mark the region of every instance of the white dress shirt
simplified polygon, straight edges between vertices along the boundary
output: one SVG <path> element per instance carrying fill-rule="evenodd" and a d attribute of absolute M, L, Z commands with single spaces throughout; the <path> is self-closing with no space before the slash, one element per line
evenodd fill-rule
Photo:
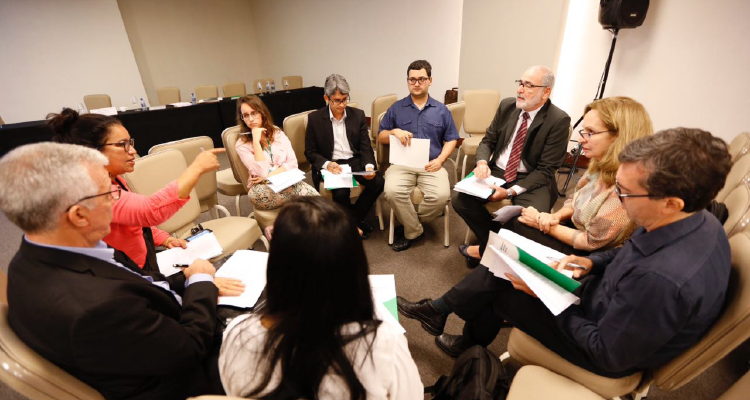
<path fill-rule="evenodd" d="M 498 157 L 496 161 L 496 164 L 500 169 L 505 170 L 511 154 L 513 145 L 517 136 L 519 130 L 523 121 L 523 117 L 524 111 L 522 110 L 518 117 L 514 132 L 506 148 Z M 535 117 L 542 107 L 540 107 L 532 111 L 526 111 L 529 115 L 527 122 L 527 135 L 528 133 L 528 129 L 531 125 Z M 512 188 L 516 195 L 523 193 L 526 189 L 515 184 Z M 519 160 L 518 173 L 524 173 L 528 172 L 522 160 Z"/>
<path fill-rule="evenodd" d="M 329 116 L 332 124 L 333 132 L 333 147 L 332 160 L 346 160 L 352 158 L 354 153 L 351 149 L 346 132 L 345 119 L 346 121 L 347 115 L 346 110 L 344 110 L 344 114 L 340 121 L 336 119 L 329 107 Z M 323 169 L 327 169 L 330 161 L 326 161 L 323 165 Z M 365 167 L 365 169 L 374 167 L 373 165 L 368 163 Z"/>

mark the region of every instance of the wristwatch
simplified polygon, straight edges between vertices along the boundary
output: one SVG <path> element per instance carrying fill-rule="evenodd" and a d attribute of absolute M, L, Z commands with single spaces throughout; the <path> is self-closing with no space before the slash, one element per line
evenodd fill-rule
<path fill-rule="evenodd" d="M 506 190 L 507 196 L 505 197 L 509 200 L 512 200 L 515 195 L 512 191 L 512 188 L 510 188 Z"/>

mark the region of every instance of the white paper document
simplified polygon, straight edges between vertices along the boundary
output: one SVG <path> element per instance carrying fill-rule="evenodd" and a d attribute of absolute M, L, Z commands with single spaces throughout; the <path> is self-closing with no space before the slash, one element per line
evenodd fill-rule
<path fill-rule="evenodd" d="M 175 107 L 185 107 L 190 106 L 193 104 L 190 102 L 178 102 L 170 104 Z"/>
<path fill-rule="evenodd" d="M 268 258 L 268 253 L 250 250 L 237 250 L 216 273 L 216 277 L 240 279 L 246 286 L 243 293 L 239 296 L 220 296 L 218 303 L 220 305 L 228 305 L 243 308 L 250 308 L 254 306 L 258 300 L 266 284 L 266 270 Z"/>
<path fill-rule="evenodd" d="M 292 169 L 294 170 L 285 171 L 281 173 L 268 177 L 267 179 L 269 182 L 268 186 L 277 193 L 305 179 L 305 173 L 298 169 Z"/>
<path fill-rule="evenodd" d="M 323 177 L 324 181 L 324 185 L 325 189 L 352 188 L 353 186 L 353 180 L 352 171 L 350 166 L 346 164 L 342 164 L 340 165 L 342 172 L 338 174 L 334 174 L 326 169 L 321 169 L 321 173 Z"/>
<path fill-rule="evenodd" d="M 512 218 L 517 216 L 521 214 L 524 206 L 516 205 L 510 205 L 502 207 L 493 213 L 494 216 L 493 221 L 498 221 L 503 224 L 510 220 Z"/>
<path fill-rule="evenodd" d="M 492 193 L 492 189 L 490 185 L 498 186 L 499 187 L 506 183 L 503 179 L 492 176 L 490 176 L 484 179 L 478 179 L 476 176 L 472 175 L 454 184 L 453 190 L 478 197 L 486 200 Z"/>
<path fill-rule="evenodd" d="M 485 252 L 482 259 L 481 264 L 487 267 L 495 276 L 507 280 L 506 273 L 515 275 L 522 279 L 554 315 L 558 315 L 572 304 L 579 304 L 580 300 L 578 297 L 559 286 L 527 266 L 509 257 L 499 250 L 503 239 L 523 249 L 531 255 L 541 261 L 547 263 L 551 263 L 550 258 L 558 259 L 564 257 L 564 254 L 537 243 L 508 230 L 501 229 L 499 233 L 491 232 Z M 562 272 L 571 277 L 573 272 L 567 270 Z"/>
<path fill-rule="evenodd" d="M 417 168 L 424 168 L 429 162 L 429 156 L 430 140 L 428 139 L 411 138 L 411 144 L 407 146 L 402 145 L 400 141 L 395 136 L 391 135 L 390 138 L 390 148 L 389 159 L 391 164 L 400 165 Z"/>
<path fill-rule="evenodd" d="M 93 114 L 97 114 L 109 116 L 115 116 L 119 113 L 118 112 L 116 107 L 105 107 L 107 108 L 93 109 L 89 110 L 89 113 Z"/>
<path fill-rule="evenodd" d="M 393 325 L 400 333 L 405 333 L 405 329 L 400 324 L 394 314 L 396 312 L 396 298 L 395 277 L 391 273 L 390 275 L 369 275 L 369 278 L 373 300 L 375 304 L 375 311 L 376 317 L 386 323 Z"/>
<path fill-rule="evenodd" d="M 221 254 L 224 251 L 213 233 L 209 231 L 203 231 L 188 241 L 186 249 L 177 247 L 160 252 L 156 254 L 157 261 L 161 273 L 167 277 L 181 271 L 179 268 L 175 268 L 174 265 L 189 265 L 197 259 L 203 259 L 208 260 Z"/>

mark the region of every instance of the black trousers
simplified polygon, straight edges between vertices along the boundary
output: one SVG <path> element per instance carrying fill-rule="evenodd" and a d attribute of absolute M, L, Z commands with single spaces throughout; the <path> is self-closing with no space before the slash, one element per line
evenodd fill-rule
<path fill-rule="evenodd" d="M 501 227 L 501 223 L 492 220 L 494 216 L 483 206 L 489 202 L 474 196 L 457 192 L 452 196 L 452 202 L 454 210 L 459 214 L 479 240 L 480 250 L 480 254 L 483 254 L 489 235 L 489 230 L 498 231 Z M 541 212 L 549 212 L 551 205 L 551 195 L 549 186 L 543 186 L 527 191 L 518 196 L 514 197 L 512 201 L 514 205 L 520 205 L 524 207 L 532 206 Z M 494 165 L 491 168 L 491 174 L 496 177 L 503 178 L 505 172 Z M 509 188 L 514 185 L 515 181 L 504 184 L 503 188 Z M 522 178 L 525 174 L 519 173 L 519 178 Z"/>
<path fill-rule="evenodd" d="M 380 171 L 375 171 L 376 176 L 372 179 L 367 180 L 364 176 L 356 175 L 354 177 L 358 184 L 363 186 L 363 191 L 357 199 L 355 204 L 351 204 L 349 188 L 334 189 L 330 191 L 334 202 L 339 204 L 350 212 L 357 222 L 364 220 L 384 189 L 384 179 Z M 321 178 L 319 171 L 315 171 L 313 181 L 318 191 Z M 338 164 L 348 164 L 348 160 L 333 160 Z"/>

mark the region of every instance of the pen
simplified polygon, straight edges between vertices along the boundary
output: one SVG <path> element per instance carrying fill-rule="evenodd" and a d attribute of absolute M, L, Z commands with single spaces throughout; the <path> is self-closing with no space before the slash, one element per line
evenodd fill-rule
<path fill-rule="evenodd" d="M 566 266 L 577 269 L 581 269 L 588 272 L 589 270 L 589 268 L 575 263 L 566 263 Z M 562 260 L 554 257 L 548 256 L 547 258 L 550 260 L 555 261 L 559 263 Z"/>
<path fill-rule="evenodd" d="M 188 268 L 189 266 L 190 265 L 182 264 L 173 264 L 173 267 L 176 268 Z"/>

